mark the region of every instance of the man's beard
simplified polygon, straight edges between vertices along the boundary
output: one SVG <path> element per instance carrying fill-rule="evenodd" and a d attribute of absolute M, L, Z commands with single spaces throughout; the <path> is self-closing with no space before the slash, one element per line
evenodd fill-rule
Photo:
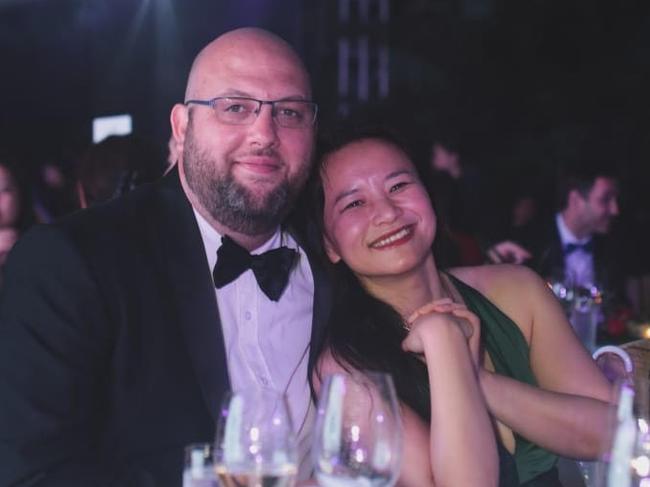
<path fill-rule="evenodd" d="M 231 171 L 225 167 L 222 173 L 207 152 L 198 148 L 189 125 L 188 126 L 183 154 L 183 165 L 187 183 L 198 199 L 214 220 L 236 232 L 252 236 L 269 232 L 278 227 L 287 214 L 299 188 L 306 177 L 306 170 L 296 179 L 300 182 L 293 187 L 288 180 L 284 180 L 264 196 L 256 195 L 247 188 L 235 180 Z"/>

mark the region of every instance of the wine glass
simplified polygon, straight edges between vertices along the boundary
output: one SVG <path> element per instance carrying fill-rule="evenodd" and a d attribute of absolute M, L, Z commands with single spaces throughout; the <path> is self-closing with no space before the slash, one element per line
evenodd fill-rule
<path fill-rule="evenodd" d="M 399 476 L 402 452 L 402 425 L 392 378 L 387 374 L 367 372 L 356 372 L 349 375 L 337 374 L 327 376 L 323 383 L 319 400 L 312 449 L 316 479 L 321 487 L 388 487 L 393 486 Z"/>
<path fill-rule="evenodd" d="M 609 437 L 607 441 L 609 445 L 598 462 L 579 462 L 583 470 L 586 487 L 650 487 L 650 428 L 645 407 L 645 398 L 640 398 L 632 386 L 632 382 L 627 377 L 616 381 L 613 390 L 614 396 L 611 403 L 617 405 L 610 408 L 610 419 L 606 428 Z"/>
<path fill-rule="evenodd" d="M 292 487 L 295 483 L 297 468 L 297 450 L 296 441 L 285 395 L 267 389 L 229 393 L 223 403 L 217 428 L 214 452 L 214 468 L 221 487 Z"/>
<path fill-rule="evenodd" d="M 209 443 L 195 443 L 188 445 L 185 449 L 185 455 L 183 475 L 183 487 L 217 487 L 217 482 L 213 466 L 213 445 Z"/>

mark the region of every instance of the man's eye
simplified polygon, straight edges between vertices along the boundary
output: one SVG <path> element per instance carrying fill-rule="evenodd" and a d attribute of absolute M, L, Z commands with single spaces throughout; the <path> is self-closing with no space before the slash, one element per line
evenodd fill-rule
<path fill-rule="evenodd" d="M 247 107 L 241 104 L 237 104 L 233 103 L 234 104 L 230 104 L 225 107 L 224 111 L 234 113 L 242 113 L 247 111 Z"/>
<path fill-rule="evenodd" d="M 277 116 L 285 120 L 290 120 L 293 122 L 300 122 L 307 117 L 306 116 L 304 110 L 285 106 L 282 106 L 277 108 Z"/>
<path fill-rule="evenodd" d="M 302 118 L 302 113 L 299 112 L 299 111 L 288 108 L 283 108 L 280 112 L 282 116 L 290 118 Z"/>

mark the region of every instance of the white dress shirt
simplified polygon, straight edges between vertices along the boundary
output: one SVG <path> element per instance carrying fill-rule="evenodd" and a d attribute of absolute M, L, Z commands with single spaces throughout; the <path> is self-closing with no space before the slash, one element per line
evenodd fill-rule
<path fill-rule="evenodd" d="M 575 286 L 579 286 L 589 288 L 595 284 L 595 276 L 593 254 L 582 249 L 578 249 L 568 254 L 564 254 L 565 283 Z M 570 243 L 579 245 L 583 245 L 587 243 L 591 240 L 591 236 L 579 239 L 569 230 L 565 223 L 561 214 L 557 212 L 556 217 L 556 222 L 563 250 Z"/>
<path fill-rule="evenodd" d="M 314 289 L 313 276 L 306 254 L 288 233 L 278 230 L 268 241 L 250 253 L 257 254 L 285 245 L 298 251 L 298 261 L 292 270 L 287 287 L 277 302 L 271 300 L 260 290 L 253 272 L 249 269 L 232 282 L 219 289 L 215 289 L 224 341 L 229 377 L 233 391 L 268 388 L 286 394 L 294 427 L 300 447 L 301 469 L 299 477 L 307 477 L 309 468 L 305 457 L 308 453 L 313 410 L 307 374 L 311 333 Z M 221 245 L 221 236 L 198 212 L 194 211 L 203 241 L 211 274 L 217 259 L 217 251 Z"/>

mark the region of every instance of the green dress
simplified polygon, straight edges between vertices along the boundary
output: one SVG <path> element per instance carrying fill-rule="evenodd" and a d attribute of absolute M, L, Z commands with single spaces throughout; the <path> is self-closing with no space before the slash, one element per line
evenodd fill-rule
<path fill-rule="evenodd" d="M 449 274 L 447 274 L 464 300 L 468 308 L 481 319 L 481 341 L 491 358 L 497 373 L 534 386 L 538 386 L 530 366 L 528 345 L 518 326 L 489 300 L 478 291 Z M 523 484 L 553 469 L 557 461 L 557 456 L 529 441 L 515 433 L 515 448 L 514 457 L 520 482 Z"/>

